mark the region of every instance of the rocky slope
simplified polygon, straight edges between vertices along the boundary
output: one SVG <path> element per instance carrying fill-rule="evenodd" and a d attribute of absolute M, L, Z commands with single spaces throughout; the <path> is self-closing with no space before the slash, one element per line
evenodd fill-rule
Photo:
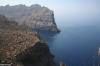
<path fill-rule="evenodd" d="M 6 17 L 0 15 L 0 63 L 3 63 L 12 64 L 12 66 L 26 66 L 30 65 L 37 66 L 54 66 L 53 60 L 53 56 L 50 52 L 47 44 L 43 42 L 41 42 L 41 41 L 37 36 L 37 34 L 30 32 L 24 31 L 26 30 L 22 31 L 24 30 L 20 28 L 22 27 L 20 27 L 16 24 L 18 23 L 14 23 L 7 20 Z"/>
<path fill-rule="evenodd" d="M 10 21 L 4 16 L 0 15 L 0 31 L 5 31 L 10 30 L 14 31 L 12 30 L 21 30 L 22 31 L 27 30 L 29 29 L 25 26 L 21 25 L 19 26 L 16 22 L 12 21 Z"/>
<path fill-rule="evenodd" d="M 57 26 L 55 22 L 54 15 L 53 11 L 45 7 L 41 7 L 40 5 L 33 5 L 29 7 L 28 7 L 24 5 L 20 5 L 12 6 L 6 5 L 8 6 L 0 6 L 0 14 L 2 14 L 6 16 L 8 18 L 10 19 L 8 20 L 12 20 L 18 22 L 19 22 L 19 24 L 28 26 L 28 27 L 39 30 L 47 30 L 57 32 L 59 32 L 59 28 L 58 30 Z"/>

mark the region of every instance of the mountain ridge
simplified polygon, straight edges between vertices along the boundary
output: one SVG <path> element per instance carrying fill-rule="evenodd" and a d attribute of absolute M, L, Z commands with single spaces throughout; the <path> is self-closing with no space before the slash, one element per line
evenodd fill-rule
<path fill-rule="evenodd" d="M 10 6 L 8 5 L 4 6 L 0 6 L 0 14 L 4 15 L 10 20 L 18 22 L 19 25 L 25 25 L 33 29 L 44 30 L 46 30 L 56 32 L 60 32 L 60 31 L 57 26 L 55 20 L 54 16 L 54 12 L 46 7 L 38 5 L 38 4 L 33 5 L 29 6 L 24 5 L 20 4 L 21 5 Z"/>

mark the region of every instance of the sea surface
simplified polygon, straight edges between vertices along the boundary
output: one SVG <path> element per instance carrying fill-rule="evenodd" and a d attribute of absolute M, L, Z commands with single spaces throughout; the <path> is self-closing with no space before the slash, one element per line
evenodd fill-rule
<path fill-rule="evenodd" d="M 54 61 L 56 62 L 57 66 L 59 66 L 59 63 L 62 62 L 66 64 L 68 66 L 98 66 L 99 60 L 98 54 L 98 50 L 100 46 L 100 19 L 99 15 L 92 15 L 92 17 L 90 16 L 86 16 L 80 15 L 82 16 L 77 16 L 76 18 L 76 16 L 68 18 L 62 17 L 61 19 L 57 18 L 56 17 L 56 22 L 58 26 L 58 27 L 61 31 L 60 33 L 56 33 L 50 32 L 41 31 L 40 33 L 43 39 L 47 41 L 49 45 L 50 49 L 50 50 L 55 57 L 55 60 Z"/>

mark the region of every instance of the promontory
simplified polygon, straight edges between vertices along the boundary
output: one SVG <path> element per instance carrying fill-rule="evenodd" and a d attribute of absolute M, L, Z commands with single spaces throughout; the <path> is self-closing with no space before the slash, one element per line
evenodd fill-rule
<path fill-rule="evenodd" d="M 33 5 L 29 6 L 23 5 L 22 4 L 13 6 L 8 5 L 4 6 L 0 6 L 0 13 L 1 15 L 5 15 L 10 21 L 14 21 L 18 22 L 19 25 L 25 25 L 29 27 L 30 28 L 37 30 L 44 30 L 48 31 L 59 32 L 60 31 L 57 26 L 55 22 L 54 13 L 54 12 L 46 7 L 38 5 L 38 4 Z"/>
<path fill-rule="evenodd" d="M 30 32 L 31 31 L 26 31 L 26 27 L 22 26 L 19 26 L 16 22 L 12 22 L 8 20 L 5 16 L 1 16 L 0 14 L 0 62 L 1 66 L 6 66 L 6 65 L 3 64 L 7 64 L 7 66 L 51 66 L 55 66 L 54 62 L 53 61 L 53 57 L 55 57 L 51 54 L 48 46 L 47 43 L 46 43 L 42 41 L 41 40 L 36 33 Z"/>

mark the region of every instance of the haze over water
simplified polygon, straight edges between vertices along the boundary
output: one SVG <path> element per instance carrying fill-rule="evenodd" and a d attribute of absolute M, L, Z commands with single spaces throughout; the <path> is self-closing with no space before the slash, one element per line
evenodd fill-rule
<path fill-rule="evenodd" d="M 60 27 L 61 31 L 61 33 L 56 36 L 54 36 L 55 40 L 52 42 L 54 42 L 51 47 L 52 50 L 55 55 L 57 60 L 65 62 L 67 64 L 69 65 L 67 66 L 92 66 L 93 64 L 97 64 L 98 61 L 96 60 L 98 59 L 97 56 L 98 49 L 100 46 L 100 19 L 98 15 L 94 17 L 94 14 L 92 18 L 91 16 L 89 17 L 86 16 L 82 17 L 75 15 L 78 17 L 74 17 L 73 19 L 73 17 L 67 20 L 63 21 L 63 20 L 60 22 L 58 23 L 61 23 L 59 27 Z M 77 19 L 74 19 L 75 18 Z M 65 23 L 66 22 L 68 23 Z"/>
<path fill-rule="evenodd" d="M 58 65 L 60 61 L 64 62 L 67 66 L 93 66 L 93 63 L 96 66 L 97 66 L 98 62 L 98 57 L 97 55 L 98 49 L 100 46 L 100 0 L 65 0 L 67 1 L 63 0 L 33 0 L 16 0 L 1 0 L 0 3 L 0 5 L 4 5 L 11 4 L 9 5 L 24 4 L 28 5 L 35 4 L 39 4 L 43 6 L 47 6 L 49 8 L 54 11 L 55 17 L 56 22 L 58 26 L 61 31 L 59 34 L 48 33 L 41 33 L 44 38 L 44 39 L 48 41 L 51 52 L 55 55 L 55 61 Z"/>
<path fill-rule="evenodd" d="M 60 10 L 60 12 L 55 9 L 55 16 L 56 22 L 61 31 L 61 33 L 51 36 L 53 35 L 50 33 L 46 33 L 45 35 L 47 36 L 45 36 L 49 43 L 49 44 L 51 51 L 55 56 L 55 63 L 56 61 L 58 65 L 60 61 L 61 62 L 64 62 L 66 65 L 71 66 L 93 66 L 93 65 L 97 66 L 98 62 L 98 49 L 100 46 L 100 11 L 99 13 L 100 8 L 98 8 L 99 6 L 95 4 L 96 5 L 90 4 L 85 5 L 85 2 L 84 4 L 80 5 L 82 4 L 77 5 L 76 3 L 76 5 L 74 4 L 71 8 L 67 8 L 67 5 L 65 8 L 58 9 Z M 68 6 L 69 7 L 70 7 L 70 6 Z"/>

